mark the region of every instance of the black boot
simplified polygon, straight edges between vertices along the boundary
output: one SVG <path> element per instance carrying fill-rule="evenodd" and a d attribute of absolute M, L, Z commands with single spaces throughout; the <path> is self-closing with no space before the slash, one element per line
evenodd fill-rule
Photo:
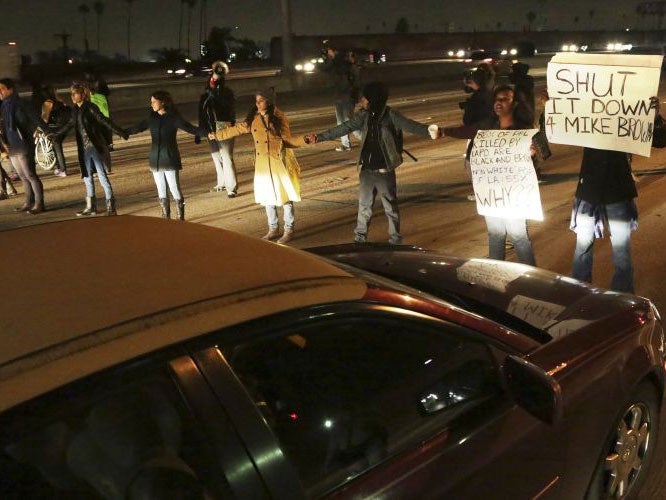
<path fill-rule="evenodd" d="M 117 215 L 115 200 L 116 199 L 112 198 L 107 200 L 106 199 L 107 216 L 110 216 Z"/>
<path fill-rule="evenodd" d="M 161 210 L 161 214 L 162 218 L 166 219 L 170 219 L 170 202 L 169 198 L 160 198 L 159 201 L 160 206 Z"/>
<path fill-rule="evenodd" d="M 176 200 L 176 205 L 177 219 L 180 220 L 184 220 L 185 218 L 185 204 L 183 199 L 179 200 Z"/>
<path fill-rule="evenodd" d="M 86 197 L 86 207 L 82 210 L 76 213 L 77 216 L 85 216 L 96 215 L 96 199 L 93 197 Z"/>

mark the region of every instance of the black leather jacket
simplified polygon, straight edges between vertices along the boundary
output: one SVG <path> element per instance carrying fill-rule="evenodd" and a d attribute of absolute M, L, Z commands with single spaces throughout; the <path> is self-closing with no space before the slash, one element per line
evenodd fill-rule
<path fill-rule="evenodd" d="M 126 137 L 126 132 L 108 118 L 103 115 L 97 106 L 89 101 L 84 101 L 81 106 L 74 106 L 69 121 L 62 126 L 54 130 L 52 134 L 58 137 L 63 137 L 70 129 L 75 128 L 76 134 L 79 163 L 81 166 L 81 177 L 87 177 L 88 173 L 85 167 L 84 152 L 86 145 L 84 137 L 82 133 L 81 126 L 82 126 L 91 144 L 104 159 L 108 153 L 108 147 L 104 132 L 106 130 L 110 130 L 122 137 Z"/>

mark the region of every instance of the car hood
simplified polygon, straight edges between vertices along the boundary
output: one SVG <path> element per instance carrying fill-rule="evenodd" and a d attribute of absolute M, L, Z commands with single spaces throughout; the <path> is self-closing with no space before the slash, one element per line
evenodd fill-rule
<path fill-rule="evenodd" d="M 508 327 L 523 332 L 545 343 L 563 337 L 588 325 L 626 310 L 633 309 L 640 303 L 649 309 L 649 301 L 636 296 L 609 291 L 551 272 L 522 264 L 485 259 L 463 259 L 426 251 L 413 247 L 404 247 L 361 245 L 339 245 L 309 249 L 309 251 L 394 280 L 421 290 L 470 311 L 484 316 Z"/>

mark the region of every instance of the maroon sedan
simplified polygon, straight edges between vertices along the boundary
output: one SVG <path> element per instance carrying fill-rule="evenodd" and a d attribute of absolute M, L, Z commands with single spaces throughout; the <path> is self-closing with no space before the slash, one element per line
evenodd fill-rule
<path fill-rule="evenodd" d="M 0 497 L 65 499 L 388 498 L 621 498 L 639 489 L 655 452 L 664 381 L 664 333 L 656 310 L 648 300 L 598 289 L 527 266 L 486 260 L 460 260 L 411 249 L 364 245 L 321 248 L 308 253 L 201 225 L 151 218 L 124 216 L 60 222 L 0 233 L 0 247 L 14 264 L 2 274 L 7 291 L 0 306 Z"/>

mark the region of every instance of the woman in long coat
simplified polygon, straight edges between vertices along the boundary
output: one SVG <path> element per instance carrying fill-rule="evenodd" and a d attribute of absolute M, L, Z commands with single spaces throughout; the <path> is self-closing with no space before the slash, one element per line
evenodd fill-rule
<path fill-rule="evenodd" d="M 270 240 L 278 239 L 277 243 L 286 243 L 294 237 L 294 218 L 293 203 L 301 200 L 300 195 L 300 168 L 292 149 L 305 144 L 304 137 L 291 137 L 289 122 L 284 113 L 275 107 L 272 92 L 260 91 L 255 94 L 255 105 L 250 110 L 244 122 L 238 122 L 233 126 L 209 135 L 211 139 L 225 140 L 242 134 L 251 133 L 255 144 L 255 163 L 254 186 L 255 202 L 265 206 L 268 222 L 268 231 L 262 238 Z M 283 207 L 284 232 L 280 238 L 277 208 Z"/>
<path fill-rule="evenodd" d="M 157 187 L 162 216 L 164 218 L 170 219 L 170 203 L 167 191 L 167 185 L 175 201 L 178 220 L 185 220 L 184 199 L 180 187 L 179 172 L 182 168 L 181 158 L 176 138 L 178 128 L 196 136 L 204 135 L 202 131 L 182 118 L 175 108 L 171 95 L 165 91 L 158 90 L 151 95 L 151 111 L 148 117 L 138 124 L 127 129 L 127 134 L 134 134 L 149 130 L 151 134 L 151 148 L 149 156 L 149 164 Z"/>

